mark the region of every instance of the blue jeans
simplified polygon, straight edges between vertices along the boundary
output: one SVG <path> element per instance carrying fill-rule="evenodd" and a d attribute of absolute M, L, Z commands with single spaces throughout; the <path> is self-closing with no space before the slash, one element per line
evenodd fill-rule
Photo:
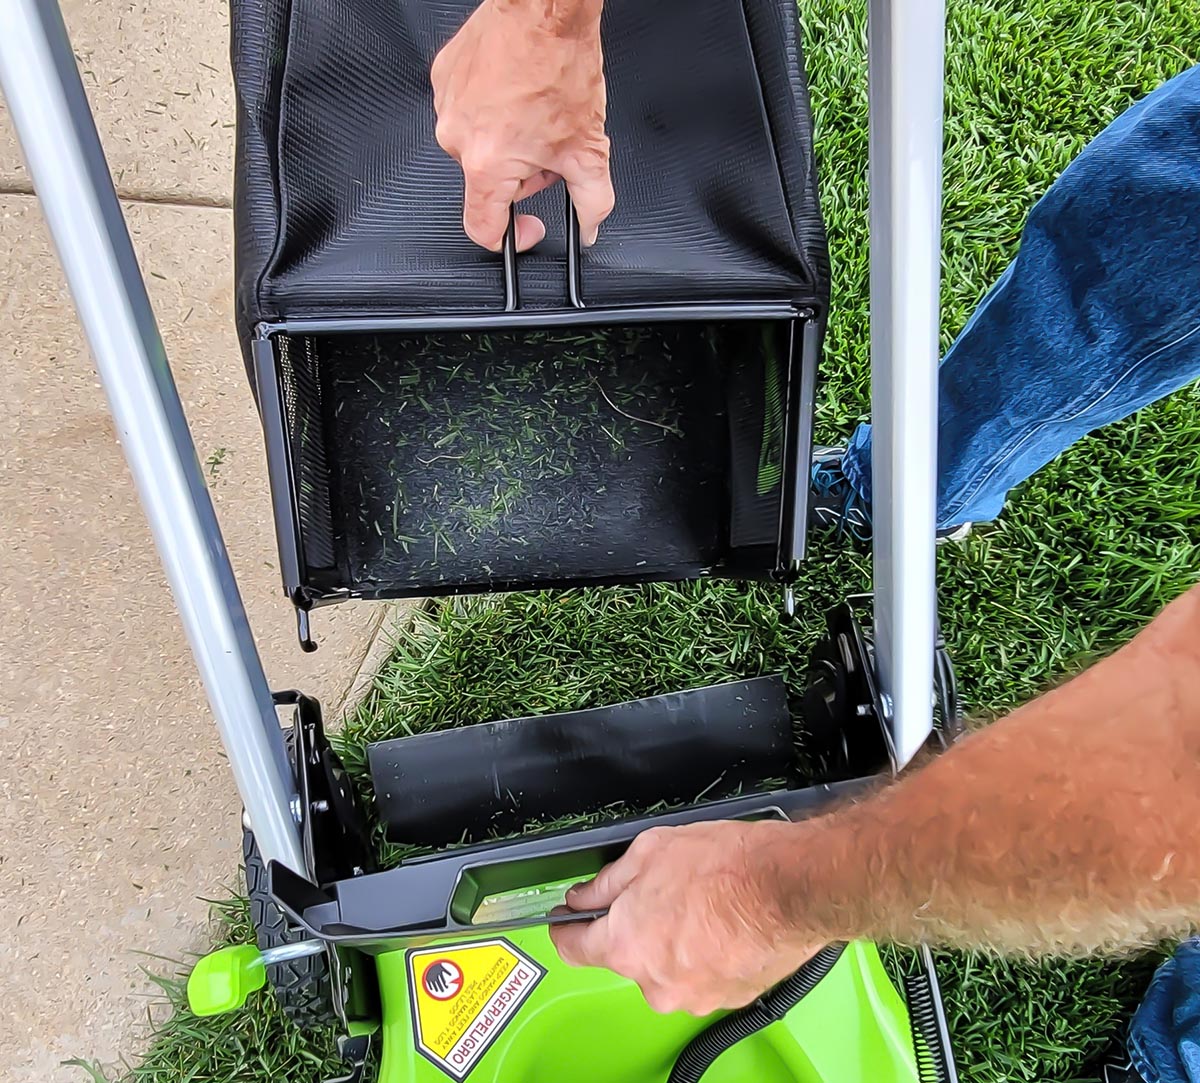
<path fill-rule="evenodd" d="M 940 365 L 938 525 L 943 528 L 997 517 L 1011 489 L 1088 432 L 1121 418 L 1200 377 L 1200 69 L 1197 65 L 1130 108 L 1087 146 L 1030 212 L 1015 259 L 978 308 Z M 1200 1083 L 1200 940 L 1190 940 L 1159 971 L 1129 1030 L 1129 1056 L 1147 1083 Z M 854 434 L 842 470 L 869 507 L 871 427 L 864 425 Z"/>
<path fill-rule="evenodd" d="M 1131 1025 L 1128 1046 L 1132 1064 L 1147 1083 L 1194 1083 L 1200 1079 L 1200 939 L 1193 938 L 1180 945 L 1172 958 L 1157 970 Z"/>
<path fill-rule="evenodd" d="M 1178 76 L 1126 111 L 1082 151 L 1029 213 L 1016 258 L 981 303 L 940 365 L 938 527 L 996 518 L 1010 490 L 1088 432 L 1115 421 L 1200 377 L 1200 69 L 1198 65 Z M 870 506 L 870 426 L 863 425 L 854 435 L 842 465 L 846 477 Z"/>

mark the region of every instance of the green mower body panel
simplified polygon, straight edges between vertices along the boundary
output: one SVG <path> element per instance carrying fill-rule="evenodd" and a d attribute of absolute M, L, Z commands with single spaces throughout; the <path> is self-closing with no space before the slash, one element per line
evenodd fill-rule
<path fill-rule="evenodd" d="M 684 1014 L 660 1015 L 649 1009 L 635 985 L 605 970 L 569 968 L 560 962 L 543 925 L 496 936 L 475 938 L 385 953 L 376 957 L 383 1016 L 379 1083 L 438 1083 L 469 1078 L 474 1083 L 665 1083 L 681 1050 L 711 1022 Z M 918 1083 L 907 1013 L 872 944 L 855 942 L 814 990 L 783 1019 L 725 1051 L 704 1075 L 705 1083 Z"/>

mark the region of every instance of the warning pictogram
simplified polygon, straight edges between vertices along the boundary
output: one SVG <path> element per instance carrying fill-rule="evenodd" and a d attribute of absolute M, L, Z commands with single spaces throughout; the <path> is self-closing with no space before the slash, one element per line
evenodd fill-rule
<path fill-rule="evenodd" d="M 436 1000 L 449 1000 L 458 994 L 462 986 L 462 972 L 453 960 L 441 958 L 428 963 L 422 974 L 421 981 L 424 991 Z"/>
<path fill-rule="evenodd" d="M 432 1062 L 456 1080 L 464 1079 L 502 1032 L 543 977 L 546 971 L 505 939 L 494 939 L 438 948 L 408 951 L 407 958 L 414 1036 L 418 1049 Z"/>

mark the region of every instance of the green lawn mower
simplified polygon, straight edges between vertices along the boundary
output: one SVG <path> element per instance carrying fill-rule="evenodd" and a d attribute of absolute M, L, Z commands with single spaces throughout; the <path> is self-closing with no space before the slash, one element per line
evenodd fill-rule
<path fill-rule="evenodd" d="M 610 973 L 561 966 L 547 933 L 553 922 L 597 920 L 561 907 L 567 886 L 593 875 L 647 828 L 710 819 L 811 817 L 905 766 L 921 747 L 953 738 L 959 711 L 935 612 L 933 553 L 943 11 L 924 0 L 870 2 L 874 595 L 833 605 L 801 689 L 773 675 L 559 714 L 501 720 L 463 716 L 463 725 L 371 745 L 369 800 L 363 801 L 324 732 L 319 704 L 299 691 L 271 692 L 258 657 L 58 10 L 42 0 L 8 0 L 0 77 L 200 669 L 244 805 L 244 860 L 257 942 L 223 948 L 198 962 L 187 987 L 194 1012 L 234 1011 L 267 985 L 296 1026 L 338 1025 L 347 1081 L 515 1083 L 733 1083 L 953 1083 L 954 1067 L 931 959 L 897 991 L 871 943 L 832 944 L 747 1008 L 706 1019 L 652 1013 L 634 985 Z M 428 71 L 434 55 L 471 12 L 471 0 L 232 0 L 232 58 L 238 99 L 236 315 L 264 433 L 283 583 L 305 651 L 315 649 L 311 614 L 337 602 L 524 590 L 560 589 L 720 577 L 777 582 L 785 611 L 806 555 L 813 411 L 830 282 L 796 9 L 791 0 L 608 0 L 603 23 L 617 207 L 595 247 L 583 252 L 573 206 L 549 190 L 528 202 L 551 225 L 545 243 L 518 258 L 512 227 L 499 256 L 475 248 L 461 233 L 462 175 L 436 145 Z M 535 826 L 616 806 L 629 814 L 570 829 Z M 378 831 L 409 856 L 380 864 Z"/>

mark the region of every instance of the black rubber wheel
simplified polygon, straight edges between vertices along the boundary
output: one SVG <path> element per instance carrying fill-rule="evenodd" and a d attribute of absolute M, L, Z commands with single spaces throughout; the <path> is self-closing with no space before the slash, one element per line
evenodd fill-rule
<path fill-rule="evenodd" d="M 307 1029 L 327 1025 L 336 1021 L 328 959 L 324 953 L 267 966 L 267 979 L 284 1014 L 296 1026 Z M 262 950 L 304 938 L 302 934 L 289 928 L 285 916 L 272 899 L 268 890 L 267 871 L 252 833 L 244 828 L 243 837 L 244 868 L 251 918 L 255 928 L 258 947 Z"/>

